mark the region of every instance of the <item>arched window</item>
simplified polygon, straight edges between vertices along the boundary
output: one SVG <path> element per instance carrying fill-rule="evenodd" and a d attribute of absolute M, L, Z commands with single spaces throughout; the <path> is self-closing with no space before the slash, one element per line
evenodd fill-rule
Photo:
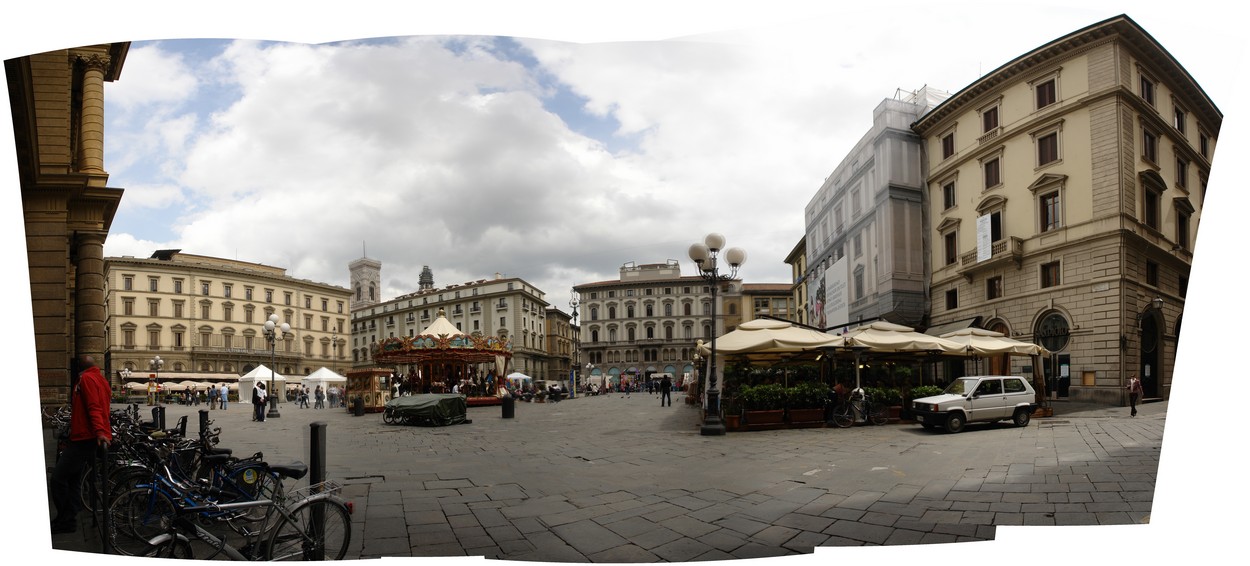
<path fill-rule="evenodd" d="M 646 305 L 645 306 L 645 316 L 650 317 L 654 316 L 654 309 L 652 304 L 648 304 Z"/>
<path fill-rule="evenodd" d="M 738 304 L 730 302 L 728 306 L 728 314 L 732 315 L 736 315 L 737 313 L 737 305 Z"/>
<path fill-rule="evenodd" d="M 595 306 L 590 308 L 590 317 L 591 321 L 598 320 L 598 308 L 599 307 Z"/>
<path fill-rule="evenodd" d="M 356 297 L 357 301 L 363 300 L 362 299 L 362 288 L 358 285 L 357 284 L 356 291 Z"/>
<path fill-rule="evenodd" d="M 591 331 L 591 341 L 595 343 L 599 342 L 599 331 L 596 329 Z"/>
<path fill-rule="evenodd" d="M 673 316 L 673 312 L 672 305 L 671 303 L 666 303 L 664 306 L 664 316 L 670 317 Z"/>
<path fill-rule="evenodd" d="M 616 307 L 614 306 L 609 306 L 608 313 L 608 318 L 611 319 L 615 319 L 616 317 Z"/>
<path fill-rule="evenodd" d="M 711 326 L 705 324 L 703 328 L 703 334 L 705 338 L 710 338 L 712 335 Z"/>
<path fill-rule="evenodd" d="M 690 316 L 692 313 L 692 307 L 690 303 L 684 303 L 683 308 L 684 313 L 682 313 L 686 316 Z"/>
<path fill-rule="evenodd" d="M 671 326 L 667 326 L 666 328 L 665 326 L 665 339 L 671 341 L 673 338 L 673 329 Z"/>
<path fill-rule="evenodd" d="M 649 339 L 653 339 L 654 337 L 654 328 L 649 326 L 646 329 L 646 338 Z"/>
<path fill-rule="evenodd" d="M 628 339 L 631 342 L 635 340 L 635 328 L 631 327 L 627 329 L 627 333 Z"/>
<path fill-rule="evenodd" d="M 629 318 L 634 318 L 635 316 L 635 312 L 634 307 L 632 304 L 627 306 L 627 312 L 626 317 Z"/>
<path fill-rule="evenodd" d="M 608 330 L 608 338 L 610 342 L 615 342 L 617 339 L 617 335 L 616 330 L 617 329 L 613 328 Z"/>
<path fill-rule="evenodd" d="M 375 299 L 376 293 L 375 286 L 371 283 L 369 287 L 369 300 L 372 301 L 377 300 Z"/>

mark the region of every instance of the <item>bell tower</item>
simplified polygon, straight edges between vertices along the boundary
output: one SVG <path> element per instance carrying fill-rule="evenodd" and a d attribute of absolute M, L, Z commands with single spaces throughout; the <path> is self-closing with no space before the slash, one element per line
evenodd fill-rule
<path fill-rule="evenodd" d="M 350 310 L 354 311 L 380 303 L 380 276 L 381 262 L 367 257 L 362 257 L 349 264 L 351 288 Z"/>

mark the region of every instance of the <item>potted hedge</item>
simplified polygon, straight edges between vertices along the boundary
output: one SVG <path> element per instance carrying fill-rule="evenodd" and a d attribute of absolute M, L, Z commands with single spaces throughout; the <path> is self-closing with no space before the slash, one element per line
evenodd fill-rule
<path fill-rule="evenodd" d="M 786 395 L 784 386 L 776 384 L 766 384 L 762 385 L 743 387 L 739 392 L 738 398 L 743 407 L 746 424 L 750 426 L 782 424 L 784 420 Z"/>
<path fill-rule="evenodd" d="M 790 423 L 824 423 L 824 407 L 829 391 L 828 387 L 821 383 L 814 382 L 802 382 L 786 390 L 787 398 L 787 415 Z"/>
<path fill-rule="evenodd" d="M 722 399 L 724 413 L 725 425 L 727 430 L 738 430 L 741 428 L 742 406 L 737 394 L 728 395 Z"/>
<path fill-rule="evenodd" d="M 880 403 L 886 406 L 890 420 L 895 421 L 899 421 L 902 408 L 902 396 L 900 390 L 896 388 L 888 388 L 866 387 L 865 392 L 872 402 Z"/>

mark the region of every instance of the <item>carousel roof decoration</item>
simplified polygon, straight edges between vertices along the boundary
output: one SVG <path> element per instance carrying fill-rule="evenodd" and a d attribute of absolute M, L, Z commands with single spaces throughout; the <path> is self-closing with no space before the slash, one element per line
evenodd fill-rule
<path fill-rule="evenodd" d="M 418 335 L 411 337 L 397 337 L 384 339 L 379 342 L 376 355 L 377 361 L 388 362 L 417 362 L 441 359 L 462 359 L 466 361 L 493 361 L 495 356 L 511 357 L 513 348 L 511 340 L 503 337 L 464 333 L 447 320 L 444 310 L 440 308 L 436 320 Z"/>

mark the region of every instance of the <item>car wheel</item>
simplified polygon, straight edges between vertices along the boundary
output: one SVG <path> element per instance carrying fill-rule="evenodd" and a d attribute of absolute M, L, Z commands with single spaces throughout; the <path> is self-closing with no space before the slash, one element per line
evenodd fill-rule
<path fill-rule="evenodd" d="M 1024 427 L 1028 425 L 1030 421 L 1031 415 L 1030 411 L 1026 408 L 1018 408 L 1013 415 L 1013 421 L 1016 426 L 1020 427 Z"/>
<path fill-rule="evenodd" d="M 951 413 L 946 420 L 946 430 L 951 433 L 957 433 L 963 430 L 965 423 L 963 415 L 959 413 Z"/>

